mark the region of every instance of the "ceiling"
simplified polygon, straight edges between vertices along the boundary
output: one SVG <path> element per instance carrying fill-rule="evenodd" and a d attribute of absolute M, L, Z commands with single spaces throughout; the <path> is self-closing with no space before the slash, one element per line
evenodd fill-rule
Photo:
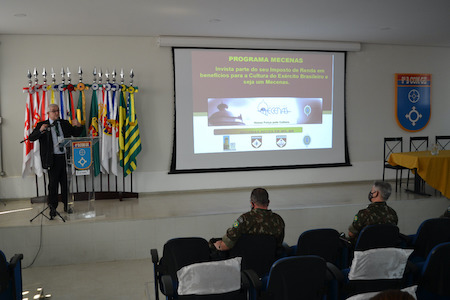
<path fill-rule="evenodd" d="M 312 40 L 411 45 L 442 46 L 450 48 L 450 0 L 320 0 L 126 0 L 0 0 L 0 34 L 103 35 L 126 36 L 198 36 Z"/>

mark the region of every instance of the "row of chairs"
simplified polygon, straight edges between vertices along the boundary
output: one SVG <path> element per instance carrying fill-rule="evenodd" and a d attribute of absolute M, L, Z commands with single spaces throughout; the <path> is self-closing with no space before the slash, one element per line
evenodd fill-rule
<path fill-rule="evenodd" d="M 242 257 L 241 282 L 240 288 L 232 298 L 226 298 L 230 294 L 218 295 L 207 299 L 233 299 L 239 295 L 238 299 L 303 299 L 300 295 L 306 295 L 304 299 L 340 299 L 363 292 L 371 292 L 388 288 L 401 288 L 414 284 L 420 285 L 418 291 L 430 293 L 440 293 L 450 297 L 450 293 L 444 282 L 450 279 L 450 268 L 444 269 L 438 266 L 449 264 L 442 256 L 447 250 L 447 261 L 450 245 L 435 248 L 439 245 L 450 243 L 450 219 L 441 218 L 425 220 L 419 227 L 416 234 L 409 236 L 401 235 L 396 225 L 376 225 L 368 226 L 361 231 L 354 248 L 350 248 L 348 243 L 342 239 L 337 231 L 331 228 L 307 230 L 300 235 L 292 256 L 284 257 L 275 254 L 274 244 L 264 245 L 267 240 L 259 243 L 256 236 L 246 236 L 238 241 L 235 252 L 230 255 L 231 258 L 238 256 Z M 154 265 L 155 299 L 159 298 L 159 290 L 170 299 L 198 299 L 199 295 L 177 295 L 178 282 L 177 271 L 192 264 L 199 263 L 218 263 L 210 260 L 208 241 L 201 238 L 177 238 L 168 241 L 164 246 L 163 257 L 159 260 L 157 249 L 151 249 L 152 260 Z M 390 249 L 402 253 L 409 251 L 405 263 L 405 276 L 391 280 L 363 281 L 353 278 L 349 280 L 352 268 L 358 268 L 353 257 L 354 253 L 362 253 L 373 249 Z M 239 248 L 242 246 L 249 250 L 244 255 Z M 392 258 L 392 255 L 384 255 L 380 257 Z M 436 281 L 436 274 L 440 278 Z M 245 240 L 250 243 L 240 242 Z"/>
<path fill-rule="evenodd" d="M 396 192 L 398 191 L 397 186 L 401 188 L 402 174 L 403 170 L 408 170 L 407 186 L 409 183 L 409 179 L 410 173 L 408 169 L 404 167 L 400 166 L 393 166 L 388 163 L 389 156 L 393 153 L 403 152 L 403 137 L 384 137 L 384 150 L 383 173 L 383 182 L 385 179 L 385 173 L 386 169 L 395 170 L 396 174 Z M 409 152 L 424 151 L 428 150 L 429 146 L 429 136 L 421 136 L 419 137 L 410 137 L 409 142 Z M 435 143 L 439 151 L 440 150 L 450 150 L 450 136 L 439 135 L 435 137 Z M 398 175 L 400 172 L 400 178 Z"/>

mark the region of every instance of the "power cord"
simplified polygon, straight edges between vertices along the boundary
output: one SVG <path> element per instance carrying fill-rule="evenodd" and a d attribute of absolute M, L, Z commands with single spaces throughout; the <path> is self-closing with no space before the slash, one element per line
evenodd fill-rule
<path fill-rule="evenodd" d="M 30 264 L 30 265 L 22 268 L 25 269 L 26 269 L 31 267 L 35 262 L 40 252 L 42 247 L 43 233 L 43 219 L 44 215 L 41 215 L 40 232 L 40 236 L 39 247 L 37 252 L 34 258 Z M 44 203 L 44 207 L 46 205 L 45 201 Z"/>

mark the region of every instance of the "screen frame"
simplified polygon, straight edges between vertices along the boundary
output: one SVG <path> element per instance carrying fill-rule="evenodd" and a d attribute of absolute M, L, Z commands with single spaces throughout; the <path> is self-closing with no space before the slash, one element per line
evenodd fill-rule
<path fill-rule="evenodd" d="M 346 106 L 346 81 L 347 59 L 347 51 L 323 50 L 310 50 L 288 49 L 263 49 L 259 48 L 255 49 L 242 47 L 236 48 L 204 47 L 172 47 L 172 55 L 174 86 L 174 115 L 173 138 L 173 143 L 171 161 L 169 174 L 197 173 L 230 172 L 253 171 L 276 170 L 302 169 L 313 168 L 346 167 L 351 166 L 348 148 L 347 129 Z M 344 57 L 343 84 L 343 127 L 344 147 L 343 152 L 344 158 L 344 162 L 326 163 L 302 164 L 282 165 L 253 166 L 239 167 L 199 168 L 183 169 L 177 168 L 177 102 L 176 73 L 175 59 L 176 61 L 175 52 L 178 49 L 209 50 L 224 50 L 229 51 L 238 50 L 253 51 L 282 51 L 305 52 L 342 53 Z M 317 149 L 316 151 L 322 151 Z"/>

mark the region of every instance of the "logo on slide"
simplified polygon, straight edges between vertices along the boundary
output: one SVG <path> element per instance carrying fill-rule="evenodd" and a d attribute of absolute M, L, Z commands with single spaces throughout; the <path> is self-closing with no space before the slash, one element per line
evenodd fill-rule
<path fill-rule="evenodd" d="M 264 101 L 262 101 L 262 102 L 258 104 L 257 111 L 266 116 L 270 115 L 274 115 L 287 114 L 290 112 L 287 107 L 279 106 L 270 106 Z"/>
<path fill-rule="evenodd" d="M 280 148 L 282 148 L 286 146 L 287 142 L 287 136 L 283 135 L 284 136 L 277 136 L 276 139 L 276 145 Z"/>
<path fill-rule="evenodd" d="M 306 135 L 305 137 L 304 135 L 303 142 L 305 145 L 309 145 L 311 142 L 311 137 L 308 135 Z"/>
<path fill-rule="evenodd" d="M 252 136 L 251 139 L 251 145 L 255 148 L 260 148 L 262 144 L 262 136 Z"/>

